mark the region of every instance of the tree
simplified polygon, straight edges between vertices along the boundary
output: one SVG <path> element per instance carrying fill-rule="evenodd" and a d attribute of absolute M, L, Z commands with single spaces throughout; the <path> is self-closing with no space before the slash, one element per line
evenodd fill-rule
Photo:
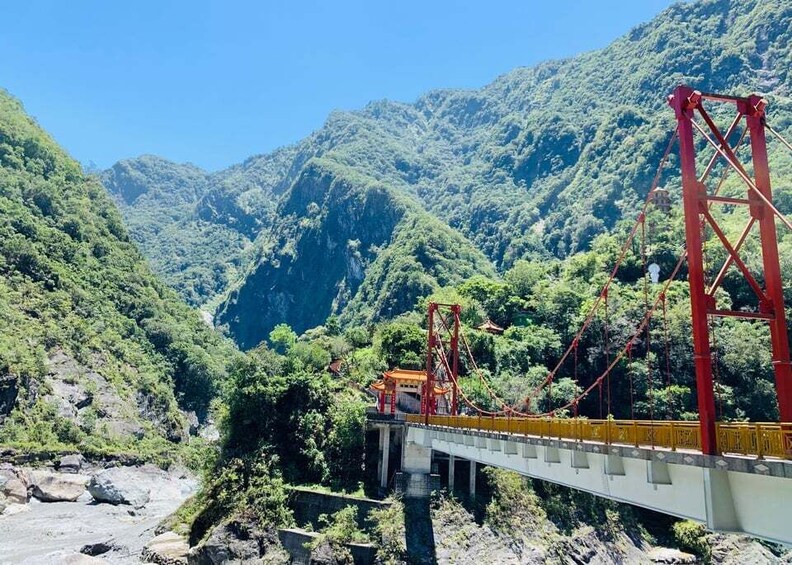
<path fill-rule="evenodd" d="M 288 324 L 283 323 L 276 325 L 269 335 L 270 342 L 278 353 L 284 354 L 288 353 L 297 341 L 297 335 Z"/>
<path fill-rule="evenodd" d="M 426 346 L 426 336 L 423 330 L 412 324 L 397 321 L 383 325 L 376 336 L 377 349 L 391 368 L 396 367 L 411 369 L 420 369 L 426 361 L 423 356 Z"/>

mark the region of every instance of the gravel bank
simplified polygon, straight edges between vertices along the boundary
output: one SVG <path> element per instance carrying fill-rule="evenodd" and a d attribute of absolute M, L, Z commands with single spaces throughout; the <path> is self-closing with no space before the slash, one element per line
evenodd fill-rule
<path fill-rule="evenodd" d="M 128 505 L 99 504 L 86 492 L 75 502 L 43 502 L 33 499 L 26 505 L 14 505 L 0 516 L 0 563 L 44 564 L 79 563 L 80 550 L 84 545 L 109 542 L 115 549 L 85 562 L 129 564 L 141 563 L 140 556 L 144 545 L 154 537 L 154 529 L 161 520 L 180 506 L 183 501 L 196 491 L 198 483 L 193 476 L 182 470 L 166 472 L 154 466 L 128 467 L 136 484 L 150 490 L 150 500 L 143 508 L 135 509 Z"/>

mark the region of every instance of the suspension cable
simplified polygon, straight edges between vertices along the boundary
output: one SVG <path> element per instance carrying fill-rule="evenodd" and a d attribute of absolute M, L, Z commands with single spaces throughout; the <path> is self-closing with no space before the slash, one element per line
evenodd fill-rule
<path fill-rule="evenodd" d="M 792 145 L 778 132 L 765 122 L 764 124 L 767 130 L 771 132 L 777 139 L 791 151 L 792 151 Z"/>
<path fill-rule="evenodd" d="M 628 345 L 626 345 L 616 356 L 611 362 L 608 368 L 593 382 L 584 391 L 568 402 L 555 410 L 556 412 L 570 407 L 575 403 L 587 397 L 594 389 L 602 383 L 607 373 L 611 371 L 627 354 Z M 645 314 L 641 322 L 636 328 L 633 334 L 627 344 L 636 339 L 643 333 L 654 312 L 660 304 L 660 297 L 658 296 Z M 661 293 L 666 292 L 672 281 L 674 281 L 682 265 L 688 256 L 685 250 L 680 255 L 674 269 L 669 277 L 665 282 Z M 531 415 L 531 417 L 543 417 L 548 415 L 548 413 Z"/>
<path fill-rule="evenodd" d="M 666 393 L 668 398 L 667 402 L 668 406 L 667 415 L 668 419 L 673 419 L 673 408 L 672 404 L 673 400 L 673 393 L 671 387 L 670 347 L 670 341 L 667 314 L 667 298 L 665 293 L 661 294 L 662 302 L 662 310 L 664 333 L 664 340 L 666 368 Z"/>
<path fill-rule="evenodd" d="M 447 372 L 451 377 L 453 383 L 462 397 L 465 403 L 481 415 L 494 416 L 502 415 L 503 411 L 493 411 L 482 408 L 469 398 L 458 382 L 458 378 L 455 378 L 450 368 L 442 341 L 442 337 L 438 333 L 437 337 L 437 341 L 440 347 L 440 358 Z"/>
<path fill-rule="evenodd" d="M 677 138 L 679 130 L 678 124 L 668 141 L 662 158 L 656 172 L 652 183 L 637 219 L 622 248 L 608 279 L 603 287 L 603 291 L 607 289 L 613 281 L 618 270 L 622 263 L 633 240 L 636 235 L 640 222 L 645 215 L 652 198 L 651 194 L 657 187 L 672 147 Z M 528 394 L 525 400 L 529 403 L 555 376 L 573 349 L 571 344 L 565 351 L 555 366 L 548 374 L 544 380 Z M 573 343 L 580 338 L 592 321 L 603 298 L 602 291 L 594 301 L 581 327 L 573 338 Z"/>
<path fill-rule="evenodd" d="M 464 333 L 460 327 L 460 336 L 464 344 L 469 358 L 479 378 L 480 383 L 484 386 L 490 396 L 494 401 L 502 406 L 504 410 L 492 413 L 496 414 L 508 414 L 512 413 L 516 415 L 529 415 L 518 411 L 513 408 L 506 402 L 498 396 L 483 376 L 483 374 L 476 362 L 469 344 Z M 449 328 L 445 321 L 441 316 L 440 320 L 446 331 L 449 331 Z"/>

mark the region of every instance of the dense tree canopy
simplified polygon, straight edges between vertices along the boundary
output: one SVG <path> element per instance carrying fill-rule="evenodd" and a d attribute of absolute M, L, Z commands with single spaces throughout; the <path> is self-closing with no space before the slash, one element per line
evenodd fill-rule
<path fill-rule="evenodd" d="M 226 374 L 226 365 L 236 353 L 233 346 L 218 336 L 152 274 L 128 236 L 119 214 L 98 181 L 85 177 L 79 167 L 25 113 L 18 102 L 0 90 L 0 314 L 0 374 L 4 395 L 12 400 L 0 406 L 0 441 L 40 448 L 62 445 L 89 448 L 125 448 L 140 440 L 185 439 L 186 423 L 181 409 L 204 417 Z M 58 357 L 73 361 L 78 374 L 69 376 L 66 385 L 85 389 L 91 395 L 72 420 L 54 403 L 51 359 Z M 113 429 L 111 419 L 123 418 L 139 427 L 139 437 Z M 115 394 L 126 403 L 111 410 L 100 403 Z"/>

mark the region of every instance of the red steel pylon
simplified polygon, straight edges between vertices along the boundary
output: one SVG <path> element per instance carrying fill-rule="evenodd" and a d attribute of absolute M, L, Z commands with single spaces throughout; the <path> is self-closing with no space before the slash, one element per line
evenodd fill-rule
<path fill-rule="evenodd" d="M 702 452 L 715 455 L 717 448 L 715 409 L 708 319 L 709 315 L 769 320 L 772 344 L 772 355 L 780 417 L 782 422 L 792 422 L 792 373 L 775 224 L 776 215 L 788 226 L 788 222 L 773 205 L 764 129 L 766 101 L 759 96 L 739 97 L 704 93 L 680 85 L 669 98 L 669 105 L 674 109 L 678 123 L 681 176 L 691 303 L 697 395 L 701 430 Z M 735 264 L 758 298 L 757 312 L 743 312 L 717 309 L 714 294 L 730 264 Z M 746 184 L 748 199 L 729 198 L 709 193 L 703 181 L 709 173 L 716 157 L 723 158 Z M 750 222 L 736 244 L 732 245 L 709 210 L 710 202 L 749 206 Z M 728 254 L 726 263 L 710 288 L 705 285 L 701 228 L 703 221 L 710 225 Z M 738 253 L 752 225 L 758 222 L 763 261 L 764 290 L 749 271 Z M 754 176 L 750 177 L 728 142 L 729 134 L 744 117 L 749 134 Z M 725 136 L 717 127 L 703 106 L 704 101 L 736 104 L 737 115 Z M 701 178 L 697 173 L 694 134 L 697 130 L 717 152 Z M 706 128 L 695 120 L 696 114 L 704 121 Z"/>

